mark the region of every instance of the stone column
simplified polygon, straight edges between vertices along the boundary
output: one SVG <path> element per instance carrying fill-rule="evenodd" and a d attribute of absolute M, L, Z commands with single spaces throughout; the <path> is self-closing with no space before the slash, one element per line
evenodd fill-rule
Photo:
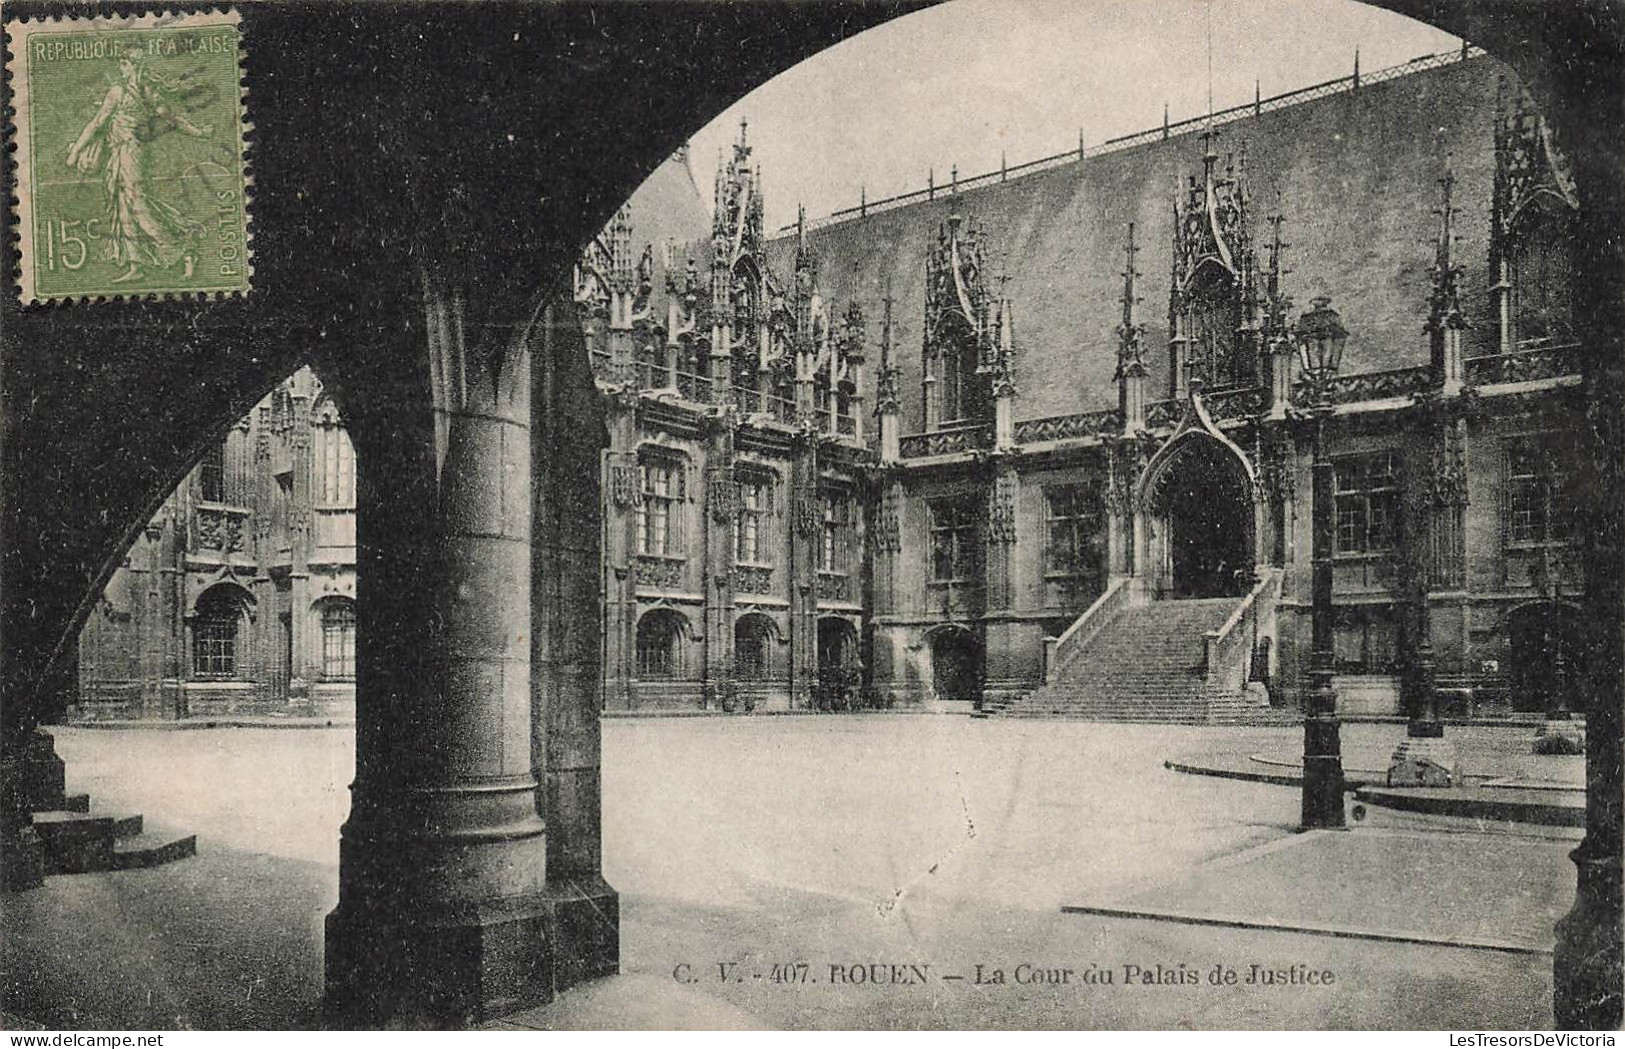
<path fill-rule="evenodd" d="M 138 710 L 133 712 L 134 716 L 146 718 L 161 718 L 165 715 L 162 684 L 164 676 L 164 640 L 169 626 L 162 601 L 165 531 L 161 517 L 155 517 L 144 529 L 146 562 L 142 572 L 132 579 L 131 599 L 138 632 L 138 663 L 141 691 Z"/>
<path fill-rule="evenodd" d="M 733 411 L 724 407 L 720 416 L 712 420 L 712 433 L 708 449 L 708 466 L 705 476 L 704 562 L 702 566 L 702 584 L 705 596 L 705 681 L 715 701 L 728 711 L 734 708 L 733 677 L 734 582 L 732 568 L 734 562 L 733 533 L 738 511 L 738 497 L 734 477 Z"/>
<path fill-rule="evenodd" d="M 637 462 L 635 412 L 638 396 L 634 388 L 609 396 L 605 410 L 609 449 L 603 456 L 602 484 L 608 487 L 602 505 L 603 521 L 602 590 L 606 606 L 603 610 L 603 708 L 608 709 L 630 709 L 636 705 L 632 682 L 635 675 L 635 629 L 636 607 L 633 565 L 636 549 L 637 506 L 641 499 L 641 479 Z"/>
<path fill-rule="evenodd" d="M 822 506 L 819 490 L 818 437 L 813 419 L 804 418 L 795 440 L 789 483 L 791 518 L 789 549 L 790 653 L 790 705 L 792 709 L 811 707 L 818 675 L 817 636 L 818 556 L 822 525 Z"/>
<path fill-rule="evenodd" d="M 1017 625 L 1011 617 L 1015 602 L 1015 547 L 1018 535 L 1017 517 L 1020 491 L 1020 483 L 1011 455 L 995 452 L 993 472 L 988 491 L 986 527 L 984 531 L 985 576 L 984 631 L 984 701 L 1014 695 L 1027 681 L 1017 659 L 1021 647 Z"/>
<path fill-rule="evenodd" d="M 534 364 L 533 403 L 536 407 L 531 460 L 534 485 L 532 699 L 531 753 L 540 809 L 548 819 L 547 894 L 550 909 L 547 935 L 554 991 L 619 970 L 619 897 L 602 876 L 601 823 L 601 622 L 598 612 L 601 508 L 599 457 L 607 439 L 604 410 L 596 395 L 573 307 L 556 302 L 544 312 L 542 350 Z M 631 583 L 627 581 L 625 598 L 630 609 Z"/>
<path fill-rule="evenodd" d="M 312 400 L 301 392 L 289 397 L 292 411 L 288 434 L 291 481 L 287 526 L 291 553 L 289 601 L 291 639 L 287 687 L 289 703 L 307 704 L 312 698 L 312 683 L 319 677 L 322 667 L 313 664 L 311 653 L 319 650 L 319 623 L 313 621 L 310 590 L 310 553 L 317 540 L 313 506 L 316 500 L 311 486 L 312 464 Z M 340 440 L 338 429 L 328 433 L 328 440 Z"/>
<path fill-rule="evenodd" d="M 421 340 L 379 383 L 394 379 L 372 402 L 357 398 L 350 413 L 366 469 L 358 495 L 358 655 L 356 770 L 350 816 L 341 831 L 339 904 L 326 921 L 327 1008 L 335 1022 L 366 1025 L 466 1023 L 546 1001 L 552 988 L 545 828 L 538 815 L 531 739 L 531 468 L 529 332 L 497 316 L 465 318 L 462 299 L 426 280 L 426 322 L 406 337 Z"/>
<path fill-rule="evenodd" d="M 1625 905 L 1621 860 L 1625 839 L 1625 813 L 1622 760 L 1622 686 L 1625 676 L 1625 501 L 1617 497 L 1625 487 L 1625 385 L 1625 305 L 1617 291 L 1625 275 L 1615 233 L 1625 219 L 1625 190 L 1618 177 L 1618 150 L 1611 137 L 1605 144 L 1575 150 L 1575 173 L 1584 219 L 1576 224 L 1576 327 L 1587 339 L 1581 367 L 1587 419 L 1581 453 L 1595 496 L 1582 501 L 1578 514 L 1585 570 L 1584 613 L 1589 632 L 1580 689 L 1568 709 L 1586 712 L 1586 837 L 1570 855 L 1576 866 L 1576 898 L 1572 910 L 1557 924 L 1554 957 L 1554 1025 L 1563 1030 L 1618 1030 L 1625 1008 L 1621 977 L 1625 962 L 1621 920 Z M 1602 66 L 1578 66 L 1568 89 L 1589 105 L 1616 105 L 1621 93 L 1617 62 Z M 1587 68 L 1608 70 L 1599 84 L 1575 88 Z M 1567 115 L 1570 128 L 1576 128 L 1572 109 Z"/>

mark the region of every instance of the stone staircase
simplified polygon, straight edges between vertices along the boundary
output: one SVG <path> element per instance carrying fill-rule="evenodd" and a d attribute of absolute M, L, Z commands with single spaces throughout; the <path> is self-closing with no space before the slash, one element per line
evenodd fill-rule
<path fill-rule="evenodd" d="M 1120 609 L 1083 648 L 1062 664 L 1054 680 L 996 712 L 1001 716 L 1099 721 L 1204 724 L 1231 724 L 1278 720 L 1272 710 L 1241 691 L 1215 691 L 1206 682 L 1204 662 L 1204 635 L 1220 628 L 1237 608 L 1239 598 L 1160 600 Z"/>
<path fill-rule="evenodd" d="M 43 846 L 44 874 L 68 874 L 135 869 L 155 866 L 196 855 L 196 836 L 148 827 L 140 814 L 93 811 L 89 794 L 66 794 L 63 767 L 48 733 L 39 730 L 29 746 L 27 789 L 33 827 Z"/>

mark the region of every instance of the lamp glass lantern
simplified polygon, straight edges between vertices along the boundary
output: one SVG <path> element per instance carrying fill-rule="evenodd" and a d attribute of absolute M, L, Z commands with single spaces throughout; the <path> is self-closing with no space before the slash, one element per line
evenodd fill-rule
<path fill-rule="evenodd" d="M 1300 367 L 1304 376 L 1316 388 L 1338 373 L 1348 333 L 1338 313 L 1330 307 L 1330 298 L 1322 296 L 1312 300 L 1312 309 L 1301 316 L 1294 332 Z"/>

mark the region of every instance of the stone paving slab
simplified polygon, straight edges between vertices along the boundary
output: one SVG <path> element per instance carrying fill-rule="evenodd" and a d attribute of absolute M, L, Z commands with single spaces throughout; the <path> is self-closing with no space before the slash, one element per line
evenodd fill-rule
<path fill-rule="evenodd" d="M 1249 920 L 1258 928 L 1294 927 L 1332 935 L 1543 953 L 1552 950 L 1554 924 L 1572 905 L 1575 893 L 1574 868 L 1566 856 L 1573 843 L 1549 838 L 1358 828 L 1349 832 L 1315 831 L 1259 847 L 1116 901 L 1078 901 L 1078 906 L 1100 911 L 1140 912 L 1162 919 L 1180 915 L 1220 925 Z"/>

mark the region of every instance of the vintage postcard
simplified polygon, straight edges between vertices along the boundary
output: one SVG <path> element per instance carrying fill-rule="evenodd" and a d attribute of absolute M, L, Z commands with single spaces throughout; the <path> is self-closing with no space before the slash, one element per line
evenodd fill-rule
<path fill-rule="evenodd" d="M 83 17 L 7 22 L 11 44 L 7 67 L 13 86 L 22 298 L 24 303 L 249 291 L 248 175 L 244 161 L 244 104 L 240 73 L 242 44 L 237 13 L 226 11 L 205 14 Z"/>
<path fill-rule="evenodd" d="M 6 0 L 10 288 L 0 312 L 0 1026 L 47 1028 L 40 1046 L 190 1049 L 187 1031 L 510 1031 L 660 1029 L 1105 1031 L 1107 1045 L 1152 1031 L 1404 1030 L 1433 1046 L 1611 1047 L 1621 1020 L 1621 698 L 1625 561 L 1625 257 L 1621 245 L 1625 17 L 1625 4 L 1312 0 L 814 0 L 239 3 L 229 10 Z M 1598 1031 L 1497 1041 L 1469 1031 Z"/>

